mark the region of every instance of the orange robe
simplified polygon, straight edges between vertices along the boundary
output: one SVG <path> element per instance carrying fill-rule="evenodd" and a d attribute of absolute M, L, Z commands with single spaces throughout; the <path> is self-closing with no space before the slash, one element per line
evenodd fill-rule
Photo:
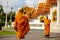
<path fill-rule="evenodd" d="M 23 38 L 29 31 L 30 29 L 29 25 L 28 20 L 23 14 L 20 13 L 22 12 L 18 12 L 15 17 L 14 27 L 17 33 L 17 37 L 19 38 Z"/>
<path fill-rule="evenodd" d="M 50 35 L 50 24 L 51 20 L 49 19 L 45 19 L 44 22 L 44 29 L 45 27 L 44 34 L 46 35 Z"/>

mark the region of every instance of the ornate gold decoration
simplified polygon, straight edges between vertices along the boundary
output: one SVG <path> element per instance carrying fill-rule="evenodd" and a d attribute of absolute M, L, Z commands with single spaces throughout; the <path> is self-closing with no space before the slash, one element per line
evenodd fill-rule
<path fill-rule="evenodd" d="M 55 9 L 52 14 L 52 22 L 56 22 L 57 20 L 57 9 Z"/>
<path fill-rule="evenodd" d="M 43 15 L 41 16 L 40 17 L 40 22 L 44 22 L 45 18 L 45 16 Z"/>

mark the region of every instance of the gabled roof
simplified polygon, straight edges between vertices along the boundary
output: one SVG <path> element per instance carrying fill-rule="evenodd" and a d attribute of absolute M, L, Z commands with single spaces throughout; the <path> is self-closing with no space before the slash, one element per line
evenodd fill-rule
<path fill-rule="evenodd" d="M 39 3 L 38 9 L 37 12 L 38 16 L 40 14 L 45 14 L 46 12 L 46 15 L 49 11 L 50 13 L 50 4 L 48 3 Z"/>
<path fill-rule="evenodd" d="M 33 18 L 37 18 L 37 12 L 36 14 L 37 11 L 34 7 L 33 12 L 31 16 Z"/>
<path fill-rule="evenodd" d="M 46 3 L 39 3 L 37 11 L 35 8 L 31 7 L 26 7 L 26 10 L 31 13 L 31 16 L 29 17 L 33 18 L 37 18 L 40 14 L 48 14 L 46 13 L 50 12 L 50 6 L 51 6 L 48 2 Z"/>
<path fill-rule="evenodd" d="M 57 0 L 48 0 L 46 1 L 52 5 L 56 5 L 57 4 Z"/>
<path fill-rule="evenodd" d="M 50 7 L 51 7 L 50 3 L 47 3 L 45 4 L 44 13 L 46 13 L 50 12 Z"/>
<path fill-rule="evenodd" d="M 37 12 L 38 16 L 39 14 L 43 14 L 43 10 L 45 5 L 45 3 L 39 3 Z"/>

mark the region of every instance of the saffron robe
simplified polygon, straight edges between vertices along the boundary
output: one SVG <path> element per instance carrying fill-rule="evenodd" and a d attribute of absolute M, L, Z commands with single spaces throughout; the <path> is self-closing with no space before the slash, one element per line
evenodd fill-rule
<path fill-rule="evenodd" d="M 16 31 L 18 39 L 19 38 L 24 38 L 24 36 L 28 33 L 30 29 L 29 25 L 28 18 L 27 18 L 20 12 L 18 12 L 15 16 L 14 27 Z"/>
<path fill-rule="evenodd" d="M 44 22 L 44 30 L 45 28 L 44 33 L 46 35 L 50 35 L 50 26 L 51 20 L 49 19 L 45 19 Z"/>

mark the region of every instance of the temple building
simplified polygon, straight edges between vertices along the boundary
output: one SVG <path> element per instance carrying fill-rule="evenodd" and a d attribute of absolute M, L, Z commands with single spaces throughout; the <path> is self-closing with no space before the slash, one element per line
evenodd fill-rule
<path fill-rule="evenodd" d="M 60 5 L 59 5 L 60 0 L 38 0 L 38 1 L 36 1 L 37 2 L 37 5 L 36 6 L 35 5 L 30 5 L 33 4 L 31 1 L 31 0 L 29 2 L 26 2 L 27 5 L 30 7 L 32 7 L 32 9 L 33 11 L 32 11 L 31 20 L 30 20 L 30 25 L 35 27 L 37 26 L 37 27 L 43 27 L 43 24 L 44 24 L 44 20 L 47 14 L 50 20 L 51 19 L 51 28 L 52 30 L 55 29 L 56 32 L 56 28 L 57 30 L 60 30 L 59 28 L 60 28 L 59 26 L 60 26 L 59 24 L 60 24 L 60 11 L 59 10 L 60 10 L 60 8 L 59 9 Z M 31 4 L 28 5 L 29 2 L 31 2 Z M 41 24 L 41 25 L 38 25 L 38 24 Z M 32 24 L 34 24 L 32 25 Z M 26 0 L 25 0 L 26 1 Z M 34 26 L 35 25 L 35 26 Z"/>

